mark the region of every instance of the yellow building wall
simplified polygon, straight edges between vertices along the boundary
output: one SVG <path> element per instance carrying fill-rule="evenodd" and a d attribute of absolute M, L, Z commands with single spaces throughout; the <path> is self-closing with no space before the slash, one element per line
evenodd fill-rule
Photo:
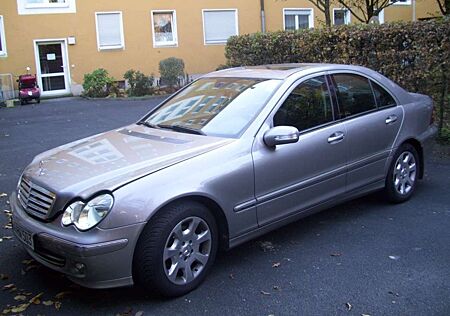
<path fill-rule="evenodd" d="M 84 74 L 101 67 L 107 69 L 116 80 L 122 80 L 125 72 L 130 69 L 134 69 L 158 76 L 158 66 L 160 60 L 173 56 L 184 59 L 187 74 L 205 73 L 213 70 L 219 65 L 225 63 L 224 45 L 204 45 L 202 9 L 223 9 L 234 8 L 238 10 L 239 35 L 261 31 L 260 8 L 260 0 L 135 0 L 131 1 L 115 0 L 76 0 L 77 12 L 73 14 L 17 15 L 17 0 L 1 0 L 0 13 L 3 17 L 5 29 L 8 57 L 0 59 L 0 73 L 12 73 L 15 77 L 26 72 L 26 67 L 30 67 L 32 73 L 36 73 L 36 65 L 33 41 L 39 39 L 57 39 L 72 36 L 76 37 L 76 45 L 68 45 L 68 57 L 72 85 L 82 84 Z M 95 18 L 95 11 L 122 11 L 123 15 L 125 50 L 98 51 Z M 153 48 L 151 17 L 151 10 L 176 10 L 178 38 L 178 47 Z M 314 27 L 320 27 L 324 25 L 325 18 L 322 12 L 307 0 L 265 0 L 266 28 L 269 32 L 283 29 L 283 8 L 312 8 L 314 15 Z M 400 20 L 412 21 L 412 5 L 404 6 L 390 6 L 385 11 L 385 22 Z M 416 19 L 439 15 L 436 0 L 416 0 Z M 357 19 L 351 16 L 351 22 L 356 23 Z"/>
<path fill-rule="evenodd" d="M 72 36 L 76 37 L 76 45 L 68 45 L 68 54 L 72 84 L 82 84 L 83 75 L 97 68 L 105 68 L 117 80 L 122 80 L 125 72 L 130 69 L 140 70 L 147 74 L 158 74 L 159 61 L 169 57 L 183 58 L 186 66 L 186 72 L 190 74 L 211 72 L 219 65 L 225 63 L 224 50 L 225 45 L 204 45 L 202 9 L 217 9 L 234 8 L 238 9 L 239 34 L 251 33 L 260 30 L 260 18 L 259 1 L 224 0 L 197 0 L 193 1 L 179 0 L 168 1 L 162 0 L 135 0 L 131 1 L 115 0 L 90 1 L 84 0 L 77 0 L 77 14 L 27 15 L 17 15 L 17 0 L 1 0 L 0 15 L 3 15 L 5 26 L 8 58 L 0 58 L 0 73 L 12 73 L 15 77 L 26 72 L 26 66 L 31 67 L 31 72 L 36 73 L 36 66 L 33 41 L 37 39 L 57 39 Z M 125 50 L 98 51 L 95 18 L 95 12 L 122 11 L 124 30 Z M 178 38 L 178 47 L 153 48 L 151 10 L 172 10 L 176 10 Z"/>

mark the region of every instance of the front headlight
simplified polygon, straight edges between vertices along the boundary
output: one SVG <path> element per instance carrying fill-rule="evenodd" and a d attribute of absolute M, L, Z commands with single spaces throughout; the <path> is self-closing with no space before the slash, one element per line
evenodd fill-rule
<path fill-rule="evenodd" d="M 66 208 L 63 215 L 62 220 L 62 225 L 67 226 L 73 224 L 81 231 L 85 231 L 90 229 L 98 224 L 108 214 L 112 207 L 114 202 L 113 196 L 109 194 L 104 194 L 96 197 L 92 199 L 86 203 L 79 201 L 73 203 Z"/>

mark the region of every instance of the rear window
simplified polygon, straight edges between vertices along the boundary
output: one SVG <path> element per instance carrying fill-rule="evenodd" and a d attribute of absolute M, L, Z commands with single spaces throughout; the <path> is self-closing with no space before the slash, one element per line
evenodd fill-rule
<path fill-rule="evenodd" d="M 350 74 L 337 74 L 332 76 L 335 84 L 339 106 L 342 114 L 346 117 L 373 110 L 377 108 L 377 105 L 368 79 L 361 76 Z"/>
<path fill-rule="evenodd" d="M 372 87 L 374 92 L 378 107 L 382 108 L 383 107 L 387 107 L 396 106 L 396 102 L 389 92 L 388 92 L 383 88 L 375 82 L 371 81 Z"/>

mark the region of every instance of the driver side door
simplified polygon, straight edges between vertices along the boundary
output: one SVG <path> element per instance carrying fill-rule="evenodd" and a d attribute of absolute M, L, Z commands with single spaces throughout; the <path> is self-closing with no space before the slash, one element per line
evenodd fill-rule
<path fill-rule="evenodd" d="M 346 153 L 347 145 L 345 124 L 334 121 L 334 109 L 329 88 L 329 82 L 324 74 L 303 79 L 292 87 L 274 113 L 269 117 L 265 128 L 260 130 L 255 140 L 252 151 L 255 171 L 255 192 L 257 203 L 257 209 L 258 225 L 262 226 L 317 205 L 345 192 L 346 174 Z M 265 145 L 263 138 L 270 126 L 294 126 L 301 132 L 297 143 L 281 145 L 271 148 Z"/>

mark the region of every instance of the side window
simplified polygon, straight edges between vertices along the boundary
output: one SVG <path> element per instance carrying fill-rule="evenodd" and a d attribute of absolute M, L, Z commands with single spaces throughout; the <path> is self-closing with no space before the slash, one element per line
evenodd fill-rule
<path fill-rule="evenodd" d="M 350 74 L 336 74 L 332 76 L 336 89 L 337 97 L 341 112 L 344 117 L 350 116 L 372 110 L 377 108 L 374 96 L 368 79 L 361 76 Z"/>
<path fill-rule="evenodd" d="M 393 98 L 390 93 L 389 93 L 383 88 L 375 82 L 371 81 L 372 87 L 374 92 L 378 107 L 380 108 L 384 107 L 397 106 L 396 102 Z"/>
<path fill-rule="evenodd" d="M 325 76 L 320 76 L 315 78 L 307 80 L 294 89 L 274 116 L 274 126 L 294 126 L 300 131 L 315 127 L 333 121 L 333 116 L 332 107 L 328 88 Z"/>

